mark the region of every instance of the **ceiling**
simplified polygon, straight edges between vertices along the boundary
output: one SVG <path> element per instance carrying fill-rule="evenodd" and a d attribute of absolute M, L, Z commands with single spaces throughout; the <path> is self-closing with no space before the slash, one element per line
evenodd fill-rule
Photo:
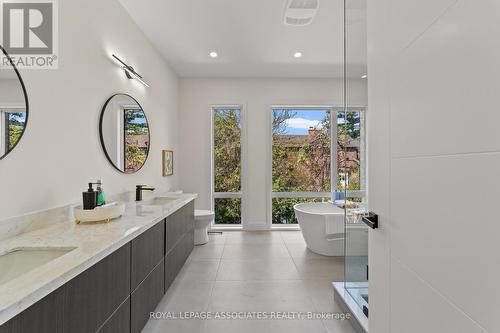
<path fill-rule="evenodd" d="M 291 26 L 283 24 L 286 0 L 119 0 L 139 26 L 181 77 L 271 77 L 330 78 L 341 77 L 343 73 L 343 0 L 322 0 L 313 23 L 306 26 Z M 352 65 L 349 74 L 358 77 L 365 73 L 366 41 L 356 41 L 355 35 L 362 35 L 366 27 L 364 20 L 359 20 L 359 16 L 363 16 L 363 9 L 354 9 L 356 20 L 350 23 L 349 32 L 353 38 L 349 45 L 349 54 Z M 217 51 L 218 57 L 214 59 L 208 55 L 212 51 Z M 302 51 L 302 58 L 294 58 L 294 52 Z"/>

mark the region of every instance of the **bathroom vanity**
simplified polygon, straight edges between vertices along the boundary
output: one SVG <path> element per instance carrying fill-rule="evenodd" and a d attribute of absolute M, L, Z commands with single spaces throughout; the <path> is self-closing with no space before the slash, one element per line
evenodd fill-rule
<path fill-rule="evenodd" d="M 68 221 L 59 223 L 0 241 L 0 254 L 7 249 L 64 249 L 66 253 L 22 275 L 0 285 L 0 333 L 36 332 L 41 333 L 72 332 L 140 332 L 148 320 L 150 314 L 155 308 L 179 272 L 194 247 L 194 200 L 197 195 L 181 194 L 174 198 L 164 198 L 142 203 L 130 203 L 124 216 L 107 224 L 90 223 L 77 225 Z"/>

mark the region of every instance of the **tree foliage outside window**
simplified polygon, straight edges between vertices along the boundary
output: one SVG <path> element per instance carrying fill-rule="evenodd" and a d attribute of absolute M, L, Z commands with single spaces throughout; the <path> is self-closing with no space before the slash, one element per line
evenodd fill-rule
<path fill-rule="evenodd" d="M 214 177 L 214 192 L 241 192 L 241 113 L 239 109 L 223 108 L 213 110 Z M 227 198 L 215 198 L 215 224 L 241 224 L 241 199 L 237 198 L 225 199 Z"/>
<path fill-rule="evenodd" d="M 361 159 L 360 152 L 361 128 L 362 124 L 361 117 L 362 115 L 360 111 L 348 111 L 346 112 L 339 112 L 337 118 L 337 132 L 337 155 L 338 171 L 339 177 L 337 177 L 337 190 L 343 191 L 346 190 L 361 190 Z"/>
<path fill-rule="evenodd" d="M 311 109 L 306 111 L 316 113 L 315 119 L 319 119 L 315 126 L 310 126 L 306 134 L 290 134 L 288 124 L 306 110 L 284 109 L 273 109 L 273 116 L 272 131 L 273 136 L 272 155 L 272 192 L 331 192 L 331 186 L 331 114 L 329 109 Z M 337 190 L 359 190 L 361 174 L 360 167 L 361 112 L 349 112 L 337 112 L 337 145 L 335 149 L 337 153 Z M 297 223 L 293 209 L 294 204 L 305 202 L 312 202 L 325 200 L 329 198 L 274 198 L 272 204 L 272 220 L 274 224 L 293 224 Z"/>
<path fill-rule="evenodd" d="M 304 110 L 285 108 L 273 110 L 272 127 L 273 142 L 272 147 L 272 192 L 332 192 L 331 175 L 332 134 L 331 113 L 330 109 L 311 109 L 307 111 L 316 112 L 317 122 L 305 132 L 298 133 L 290 133 L 290 122 L 297 119 Z M 213 112 L 214 193 L 228 193 L 241 192 L 241 114 L 238 108 L 215 108 Z M 337 153 L 338 179 L 336 190 L 360 190 L 360 162 L 361 112 L 346 112 L 338 112 L 335 126 L 337 126 L 337 146 L 332 149 Z M 272 203 L 272 222 L 280 224 L 297 224 L 293 208 L 296 203 L 323 201 L 331 198 L 273 198 Z M 215 224 L 241 224 L 241 198 L 215 198 Z"/>

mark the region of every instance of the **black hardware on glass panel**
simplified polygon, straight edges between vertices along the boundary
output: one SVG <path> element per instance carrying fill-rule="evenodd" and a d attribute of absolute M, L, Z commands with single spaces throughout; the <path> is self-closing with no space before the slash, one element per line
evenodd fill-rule
<path fill-rule="evenodd" d="M 378 215 L 372 212 L 369 212 L 368 215 L 364 216 L 362 216 L 362 221 L 371 228 L 373 229 L 377 229 L 378 227 Z"/>
<path fill-rule="evenodd" d="M 368 312 L 368 307 L 365 305 L 363 305 L 363 312 L 368 319 L 368 314 L 369 310 Z"/>
<path fill-rule="evenodd" d="M 150 187 L 146 187 L 146 185 L 136 185 L 136 201 L 142 201 L 142 191 L 154 191 L 155 189 L 156 188 Z"/>
<path fill-rule="evenodd" d="M 14 63 L 14 62 L 2 45 L 0 45 L 0 50 L 3 54 L 14 71 L 18 79 L 21 86 L 24 98 L 25 110 L 25 120 L 23 128 L 16 142 L 10 147 L 8 147 L 9 141 L 9 128 L 10 127 L 6 126 L 5 137 L 5 141 L 8 148 L 6 149 L 5 153 L 0 152 L 0 160 L 6 157 L 17 145 L 24 134 L 28 123 L 29 112 L 29 108 L 28 97 L 25 85 L 19 72 Z M 4 123 L 8 124 L 8 115 L 6 112 L 6 122 Z"/>

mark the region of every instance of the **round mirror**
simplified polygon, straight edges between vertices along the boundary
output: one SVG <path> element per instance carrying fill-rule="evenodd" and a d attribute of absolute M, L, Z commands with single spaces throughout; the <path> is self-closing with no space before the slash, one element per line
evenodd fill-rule
<path fill-rule="evenodd" d="M 150 142 L 150 133 L 147 118 L 140 104 L 132 97 L 126 94 L 115 94 L 108 99 L 104 105 L 101 113 L 99 126 L 101 143 L 106 156 L 115 168 L 121 172 L 126 173 L 136 173 L 145 163 L 149 154 Z"/>
<path fill-rule="evenodd" d="M 4 158 L 16 147 L 24 133 L 28 119 L 28 101 L 25 87 L 21 77 L 12 60 L 4 49 L 0 46 L 1 51 L 0 56 L 0 147 L 0 159 Z"/>

